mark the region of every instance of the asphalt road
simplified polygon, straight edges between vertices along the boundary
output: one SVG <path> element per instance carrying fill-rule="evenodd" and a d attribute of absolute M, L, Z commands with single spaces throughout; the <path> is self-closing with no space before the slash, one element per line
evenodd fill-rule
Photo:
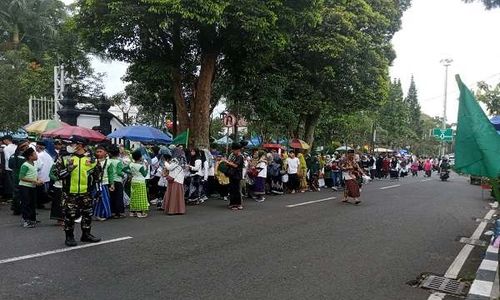
<path fill-rule="evenodd" d="M 225 209 L 225 201 L 213 199 L 202 205 L 189 208 L 185 216 L 166 216 L 156 211 L 146 219 L 128 218 L 103 222 L 94 222 L 93 233 L 107 240 L 129 236 L 128 240 L 13 262 L 0 264 L 0 299 L 371 299 L 428 299 L 429 291 L 409 287 L 406 282 L 423 272 L 444 273 L 453 261 L 463 245 L 455 241 L 457 236 L 470 236 L 477 226 L 472 217 L 483 217 L 486 213 L 487 199 L 482 199 L 480 187 L 468 185 L 466 178 L 455 176 L 448 182 L 440 182 L 436 176 L 427 181 L 423 177 L 402 179 L 398 182 L 386 180 L 373 182 L 363 188 L 361 206 L 340 203 L 341 193 L 329 190 L 267 198 L 264 203 L 245 201 L 245 210 L 236 212 Z M 64 248 L 64 233 L 48 219 L 48 211 L 40 211 L 41 225 L 34 229 L 22 229 L 17 218 L 9 215 L 8 206 L 3 204 L 0 208 L 0 260 L 15 257 Z M 331 197 L 336 199 L 293 207 L 286 206 Z"/>

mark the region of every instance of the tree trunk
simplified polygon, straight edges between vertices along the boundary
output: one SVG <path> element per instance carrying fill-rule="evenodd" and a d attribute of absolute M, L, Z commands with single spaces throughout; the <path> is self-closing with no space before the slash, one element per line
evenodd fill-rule
<path fill-rule="evenodd" d="M 201 56 L 201 65 L 199 77 L 196 84 L 196 92 L 195 97 L 193 100 L 194 104 L 191 110 L 191 121 L 190 144 L 196 147 L 209 147 L 209 135 L 210 113 L 210 103 L 212 91 L 212 85 L 216 63 L 217 55 L 216 53 L 203 53 Z"/>
<path fill-rule="evenodd" d="M 186 103 L 183 95 L 181 79 L 180 71 L 175 69 L 174 68 L 171 75 L 172 79 L 173 93 L 175 105 L 176 114 L 178 123 L 177 126 L 177 133 L 181 133 L 185 131 L 189 128 L 190 120 Z"/>
<path fill-rule="evenodd" d="M 315 129 L 319 122 L 320 118 L 320 113 L 318 110 L 318 112 L 311 114 L 307 115 L 306 120 L 305 118 L 304 134 L 304 138 L 305 142 L 309 144 L 311 148 L 312 149 L 314 141 L 314 135 Z"/>
<path fill-rule="evenodd" d="M 12 36 L 12 49 L 16 50 L 17 48 L 18 50 L 18 46 L 20 43 L 20 34 L 18 25 L 16 24 L 13 29 Z"/>

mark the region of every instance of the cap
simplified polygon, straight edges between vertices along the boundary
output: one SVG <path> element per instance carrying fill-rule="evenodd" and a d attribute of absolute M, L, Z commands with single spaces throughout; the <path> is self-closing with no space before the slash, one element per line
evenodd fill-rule
<path fill-rule="evenodd" d="M 88 144 L 88 140 L 87 139 L 80 136 L 72 136 L 68 139 L 72 142 L 70 143 L 83 144 L 81 145 L 85 144 Z"/>
<path fill-rule="evenodd" d="M 37 141 L 36 140 L 36 144 L 39 146 L 41 146 L 45 147 L 46 145 L 47 144 L 43 141 L 39 141 L 41 140 Z"/>
<path fill-rule="evenodd" d="M 232 142 L 231 149 L 233 150 L 237 150 L 242 149 L 242 145 L 239 143 L 235 143 L 237 142 L 233 143 Z"/>

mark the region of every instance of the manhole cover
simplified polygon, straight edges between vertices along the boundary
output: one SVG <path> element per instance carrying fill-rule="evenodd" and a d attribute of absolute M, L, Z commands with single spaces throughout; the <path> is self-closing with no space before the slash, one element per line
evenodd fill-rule
<path fill-rule="evenodd" d="M 421 286 L 423 288 L 439 291 L 449 294 L 460 296 L 465 296 L 467 292 L 467 284 L 456 280 L 434 275 L 430 275 L 422 281 Z"/>

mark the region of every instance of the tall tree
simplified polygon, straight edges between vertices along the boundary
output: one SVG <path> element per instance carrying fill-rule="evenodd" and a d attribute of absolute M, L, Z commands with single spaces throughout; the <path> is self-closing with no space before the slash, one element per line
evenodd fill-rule
<path fill-rule="evenodd" d="M 483 102 L 486 106 L 489 114 L 496 115 L 500 115 L 500 83 L 494 86 L 490 86 L 485 82 L 483 81 L 478 83 L 478 89 L 476 92 L 476 96 L 478 101 Z"/>
<path fill-rule="evenodd" d="M 408 7 L 409 1 L 358 1 L 322 1 L 320 11 L 321 19 L 317 22 L 310 22 L 300 26 L 290 28 L 290 41 L 286 46 L 266 68 L 256 72 L 253 68 L 229 70 L 233 75 L 229 77 L 232 81 L 228 99 L 237 107 L 241 107 L 241 103 L 245 103 L 246 117 L 258 116 L 258 122 L 268 119 L 292 129 L 291 135 L 301 138 L 312 144 L 316 127 L 324 115 L 351 113 L 361 110 L 368 110 L 378 106 L 381 101 L 387 97 L 389 81 L 388 67 L 394 56 L 390 42 L 392 35 L 399 29 L 402 12 Z M 270 81 L 279 84 L 278 86 L 266 83 Z"/>
<path fill-rule="evenodd" d="M 86 96 L 100 91 L 101 86 L 96 83 L 99 79 L 89 81 L 92 77 L 93 71 L 90 66 L 89 59 L 78 40 L 78 36 L 73 31 L 74 24 L 69 18 L 69 10 L 61 0 L 8 0 L 0 2 L 0 116 L 2 129 L 17 129 L 28 122 L 28 100 L 30 96 L 41 97 L 51 97 L 53 93 L 53 67 L 63 63 L 70 76 L 79 75 L 74 81 L 78 86 L 79 95 Z"/>
<path fill-rule="evenodd" d="M 410 85 L 407 96 L 405 99 L 405 101 L 408 107 L 409 113 L 409 125 L 411 130 L 415 133 L 418 138 L 422 138 L 422 133 L 421 112 L 421 108 L 418 99 L 418 94 L 414 78 L 412 75 Z"/>
<path fill-rule="evenodd" d="M 385 141 L 382 142 L 390 147 L 402 147 L 406 146 L 409 137 L 411 137 L 411 131 L 408 125 L 409 123 L 409 112 L 408 107 L 403 98 L 403 93 L 400 80 L 395 78 L 391 85 L 389 95 L 387 101 L 380 110 L 378 124 L 387 131 L 387 136 Z"/>
<path fill-rule="evenodd" d="M 76 3 L 79 9 L 76 18 L 82 35 L 92 51 L 101 55 L 134 63 L 149 61 L 158 62 L 165 66 L 162 72 L 169 75 L 171 93 L 175 102 L 180 132 L 189 126 L 191 130 L 190 137 L 194 146 L 208 146 L 209 134 L 210 109 L 217 100 L 213 96 L 213 87 L 218 75 L 224 73 L 224 66 L 230 61 L 243 65 L 255 63 L 257 57 L 265 57 L 266 53 L 279 50 L 287 40 L 280 26 L 293 17 L 296 10 L 310 9 L 318 0 L 284 1 L 280 0 L 262 1 L 254 0 L 238 1 L 216 0 L 193 0 L 189 1 L 167 0 L 98 0 L 92 1 L 80 0 Z"/>

